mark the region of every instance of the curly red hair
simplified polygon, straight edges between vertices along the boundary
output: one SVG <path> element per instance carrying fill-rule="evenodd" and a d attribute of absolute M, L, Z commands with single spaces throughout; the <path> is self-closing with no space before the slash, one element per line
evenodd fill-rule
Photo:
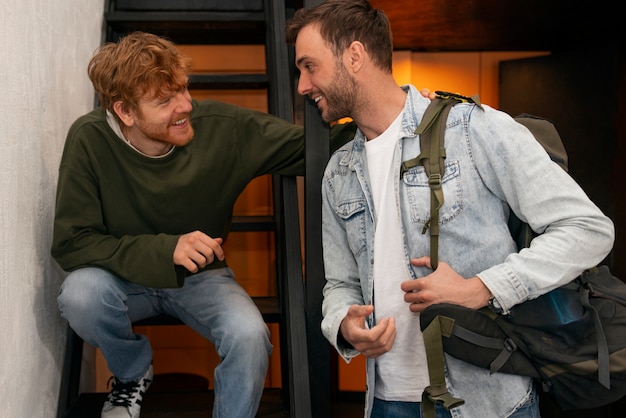
<path fill-rule="evenodd" d="M 183 55 L 175 45 L 168 40 L 153 34 L 142 32 L 132 32 L 115 43 L 108 43 L 99 48 L 90 61 L 88 68 L 88 74 L 100 101 L 101 106 L 113 113 L 113 103 L 121 101 L 130 108 L 137 109 L 139 100 L 146 97 L 150 99 L 186 88 L 191 67 L 191 59 Z"/>

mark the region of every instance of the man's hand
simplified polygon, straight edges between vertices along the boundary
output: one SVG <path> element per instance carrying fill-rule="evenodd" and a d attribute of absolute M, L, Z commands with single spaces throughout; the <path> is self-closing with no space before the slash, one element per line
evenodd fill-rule
<path fill-rule="evenodd" d="M 423 97 L 429 98 L 432 101 L 436 96 L 436 94 L 428 89 L 426 88 L 422 88 L 420 91 Z"/>
<path fill-rule="evenodd" d="M 180 265 L 184 267 L 192 273 L 196 273 L 199 269 L 211 264 L 215 259 L 224 260 L 224 252 L 221 246 L 223 242 L 223 238 L 212 238 L 205 234 L 199 231 L 195 231 L 190 233 L 182 235 L 179 239 L 174 250 L 173 259 L 175 265 Z"/>
<path fill-rule="evenodd" d="M 366 318 L 371 315 L 374 309 L 373 305 L 352 305 L 349 309 L 347 314 L 340 326 L 340 331 L 345 340 L 351 344 L 355 349 L 365 356 L 371 358 L 375 358 L 389 351 L 395 341 L 396 331 L 395 322 L 392 317 L 382 319 L 371 329 L 366 329 Z"/>
<path fill-rule="evenodd" d="M 461 276 L 446 263 L 440 261 L 437 268 L 433 273 L 417 279 L 406 281 L 401 284 L 401 288 L 405 293 L 404 300 L 409 303 L 409 307 L 412 312 L 421 312 L 429 306 L 436 303 L 450 303 L 476 309 L 482 308 L 488 304 L 491 293 L 477 276 L 467 279 Z M 427 256 L 411 260 L 411 265 L 432 268 L 430 264 L 430 257 Z"/>

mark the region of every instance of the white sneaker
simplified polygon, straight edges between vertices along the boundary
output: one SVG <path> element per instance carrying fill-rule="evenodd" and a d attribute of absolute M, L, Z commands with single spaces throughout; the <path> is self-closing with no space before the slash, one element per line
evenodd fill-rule
<path fill-rule="evenodd" d="M 102 409 L 101 418 L 140 418 L 140 410 L 144 396 L 153 379 L 153 368 L 151 364 L 143 377 L 137 381 L 133 381 L 126 383 L 121 382 L 117 378 L 113 378 L 112 389 Z"/>

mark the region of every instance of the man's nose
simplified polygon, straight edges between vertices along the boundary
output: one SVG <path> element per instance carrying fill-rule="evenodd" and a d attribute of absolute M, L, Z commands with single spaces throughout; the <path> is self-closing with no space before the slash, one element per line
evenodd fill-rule
<path fill-rule="evenodd" d="M 191 96 L 188 90 L 180 91 L 176 96 L 177 104 L 176 110 L 180 113 L 189 113 L 192 109 Z"/>
<path fill-rule="evenodd" d="M 312 88 L 310 81 L 307 76 L 301 73 L 299 78 L 297 92 L 301 95 L 307 95 L 311 90 L 311 86 Z"/>

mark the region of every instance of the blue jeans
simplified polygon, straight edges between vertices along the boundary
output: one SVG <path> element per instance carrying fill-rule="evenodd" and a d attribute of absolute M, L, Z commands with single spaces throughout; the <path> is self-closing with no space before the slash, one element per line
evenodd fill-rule
<path fill-rule="evenodd" d="M 386 401 L 374 397 L 374 401 L 370 418 L 422 418 L 421 403 L 417 402 Z M 439 404 L 435 404 L 435 414 L 436 418 L 450 418 L 451 416 L 449 411 Z"/>
<path fill-rule="evenodd" d="M 214 344 L 221 361 L 214 371 L 215 399 L 212 416 L 216 418 L 255 417 L 263 390 L 272 346 L 269 337 L 269 330 L 252 299 L 234 279 L 232 271 L 228 268 L 205 271 L 187 278 L 182 288 L 155 289 L 135 284 L 121 279 L 102 269 L 89 267 L 76 270 L 68 275 L 61 287 L 58 298 L 59 309 L 73 330 L 85 341 L 101 350 L 111 372 L 122 381 L 138 380 L 145 373 L 152 361 L 152 349 L 146 336 L 134 333 L 132 323 L 138 320 L 163 313 L 176 317 Z"/>
<path fill-rule="evenodd" d="M 370 418 L 422 418 L 421 403 L 415 402 L 407 402 L 385 401 L 375 397 Z M 507 416 L 507 418 L 540 418 L 539 402 L 535 388 L 528 397 L 528 401 L 515 410 L 512 414 Z M 435 414 L 436 418 L 452 418 L 451 413 L 440 404 L 435 404 Z M 484 416 L 479 418 L 493 418 Z"/>

